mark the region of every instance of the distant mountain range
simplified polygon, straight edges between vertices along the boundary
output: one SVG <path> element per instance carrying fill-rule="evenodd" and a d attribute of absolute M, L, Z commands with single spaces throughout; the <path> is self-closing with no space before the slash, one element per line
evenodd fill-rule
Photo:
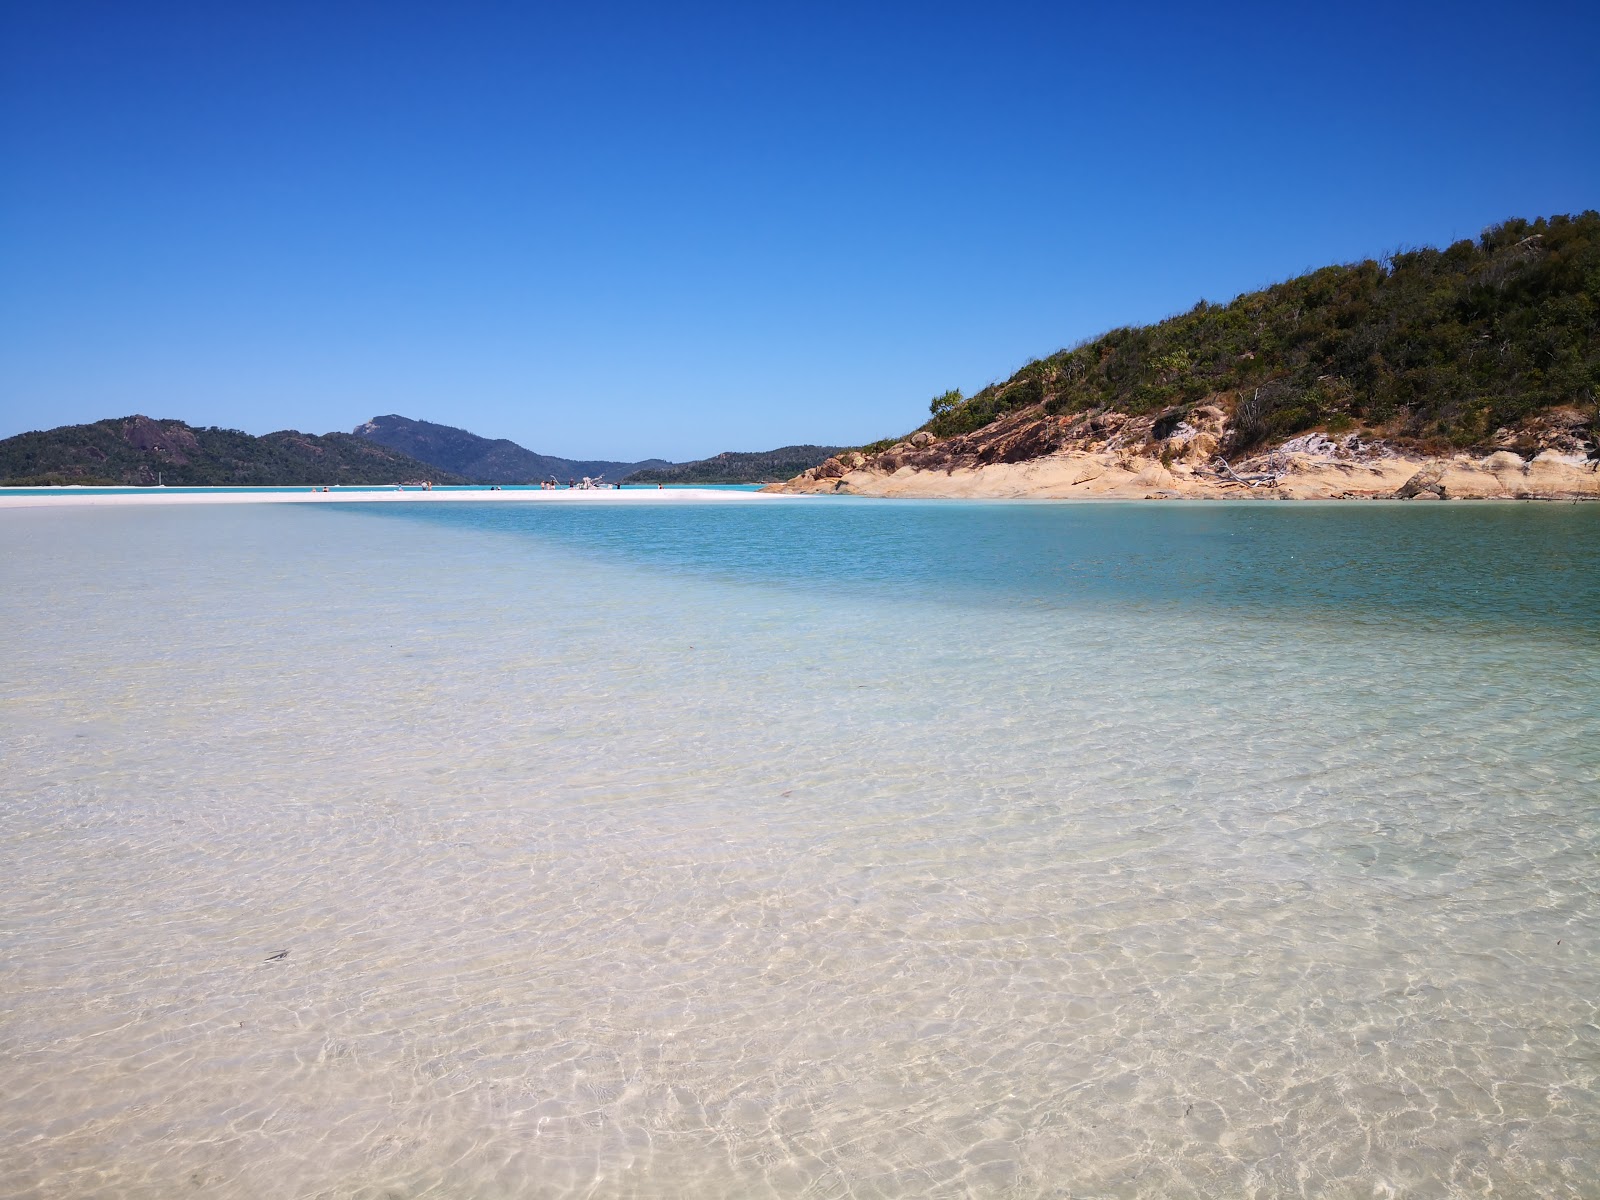
<path fill-rule="evenodd" d="M 378 416 L 351 433 L 308 434 L 289 429 L 256 437 L 238 430 L 191 426 L 181 421 L 134 415 L 22 434 L 0 441 L 0 486 L 94 485 L 255 486 L 382 484 L 428 480 L 441 484 L 486 483 L 529 483 L 553 477 L 562 482 L 587 476 L 614 482 L 728 483 L 761 482 L 787 478 L 821 463 L 839 448 L 800 446 L 760 453 L 725 453 L 699 462 L 576 460 L 538 454 L 505 439 L 487 439 L 460 429 L 396 415 Z"/>
<path fill-rule="evenodd" d="M 614 482 L 691 484 L 769 482 L 786 479 L 821 463 L 839 451 L 840 447 L 800 445 L 764 452 L 726 452 L 707 459 L 676 464 L 660 459 L 626 462 L 603 460 L 573 460 L 535 453 L 507 439 L 488 439 L 457 428 L 391 414 L 374 418 L 357 427 L 353 433 L 477 483 L 527 483 L 551 477 L 563 482 L 588 476 Z"/>
<path fill-rule="evenodd" d="M 357 427 L 353 434 L 474 482 L 495 483 L 528 483 L 550 478 L 563 482 L 584 477 L 602 477 L 613 483 L 638 470 L 673 466 L 668 460 L 658 459 L 628 462 L 604 460 L 574 460 L 539 454 L 506 439 L 488 439 L 458 428 L 391 414 L 374 418 Z"/>
<path fill-rule="evenodd" d="M 764 483 L 785 480 L 822 463 L 845 448 L 834 446 L 796 445 L 765 452 L 725 452 L 707 459 L 687 463 L 642 469 L 627 477 L 627 482 L 643 483 L 703 484 Z"/>
<path fill-rule="evenodd" d="M 375 484 L 428 480 L 438 483 L 463 483 L 466 479 L 364 438 L 342 433 L 316 435 L 287 430 L 256 437 L 238 430 L 194 427 L 183 422 L 137 415 L 25 433 L 0 441 L 0 485 L 154 485 L 159 481 L 172 486 L 269 486 Z"/>

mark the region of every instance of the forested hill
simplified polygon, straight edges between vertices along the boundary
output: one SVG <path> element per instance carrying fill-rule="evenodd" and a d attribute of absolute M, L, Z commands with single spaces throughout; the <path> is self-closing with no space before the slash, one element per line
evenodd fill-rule
<path fill-rule="evenodd" d="M 1034 409 L 1040 419 L 1082 413 L 1159 414 L 1155 428 L 1174 425 L 1199 405 L 1217 405 L 1229 415 L 1226 448 L 1238 454 L 1318 427 L 1333 433 L 1356 429 L 1436 454 L 1511 444 L 1524 424 L 1554 408 L 1593 420 L 1600 391 L 1600 212 L 1579 215 L 1506 221 L 1473 240 L 1321 269 L 1219 305 L 1200 301 L 1192 310 L 1152 325 L 1118 329 L 1078 346 L 1029 363 L 1007 380 L 965 398 L 955 391 L 934 399 L 926 431 L 940 439 L 967 439 L 1001 417 Z M 1041 455 L 1057 448 L 1053 434 L 1028 442 Z"/>
<path fill-rule="evenodd" d="M 355 434 L 476 482 L 495 483 L 527 483 L 553 477 L 563 481 L 587 476 L 616 481 L 641 468 L 671 466 L 666 460 L 652 459 L 639 462 L 600 460 L 573 460 L 535 453 L 507 439 L 488 439 L 457 428 L 392 414 L 376 417 L 356 428 Z"/>
<path fill-rule="evenodd" d="M 269 486 L 375 484 L 428 480 L 438 483 L 461 483 L 462 478 L 365 439 L 342 433 L 316 435 L 287 430 L 257 437 L 237 430 L 192 427 L 183 422 L 137 415 L 23 434 L 0 441 L 0 485 L 17 486 L 59 484 L 104 485 L 154 485 L 158 480 L 170 486 Z"/>
<path fill-rule="evenodd" d="M 786 479 L 819 464 L 841 451 L 841 447 L 806 445 L 795 445 L 764 452 L 725 452 L 707 459 L 637 471 L 626 478 L 629 483 L 715 484 L 763 483 Z"/>

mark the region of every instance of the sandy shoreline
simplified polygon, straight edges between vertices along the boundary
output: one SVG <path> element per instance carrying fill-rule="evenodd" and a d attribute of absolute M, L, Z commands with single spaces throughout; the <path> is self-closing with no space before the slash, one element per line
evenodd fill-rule
<path fill-rule="evenodd" d="M 1022 462 L 942 469 L 906 464 L 887 471 L 865 465 L 820 478 L 800 477 L 769 490 L 789 494 L 843 494 L 892 498 L 1037 499 L 1367 500 L 1391 498 L 1422 472 L 1442 486 L 1446 500 L 1600 500 L 1600 474 L 1591 465 L 1567 456 L 1543 453 L 1528 463 L 1512 453 L 1433 459 L 1393 456 L 1361 461 L 1340 461 L 1305 455 L 1290 455 L 1276 483 L 1255 485 L 1219 479 L 1181 462 L 1169 464 L 1125 451 L 1066 451 Z"/>
<path fill-rule="evenodd" d="M 658 490 L 652 488 L 620 489 L 501 490 L 430 490 L 342 491 L 320 492 L 307 489 L 266 492 L 190 491 L 143 488 L 114 493 L 95 493 L 63 488 L 48 492 L 9 493 L 0 489 L 0 509 L 12 508 L 286 503 L 303 504 L 391 503 L 608 503 L 641 504 L 768 502 L 772 496 L 748 491 L 682 488 Z"/>
<path fill-rule="evenodd" d="M 1421 473 L 1440 486 L 1443 497 L 1430 487 L 1418 499 L 1600 501 L 1600 471 L 1567 455 L 1543 454 L 1528 462 L 1511 453 L 1432 459 L 1390 456 L 1360 462 L 1291 454 L 1274 482 L 1251 485 L 1222 479 L 1181 462 L 1169 464 L 1121 451 L 1066 451 L 1023 462 L 940 469 L 907 464 L 888 471 L 865 465 L 815 479 L 803 476 L 756 491 L 696 488 L 457 490 L 212 491 L 140 488 L 105 494 L 66 488 L 25 492 L 0 489 L 0 509 L 20 508 L 218 504 L 485 503 L 719 504 L 765 502 L 784 495 L 847 495 L 872 498 L 1038 500 L 1389 500 Z"/>

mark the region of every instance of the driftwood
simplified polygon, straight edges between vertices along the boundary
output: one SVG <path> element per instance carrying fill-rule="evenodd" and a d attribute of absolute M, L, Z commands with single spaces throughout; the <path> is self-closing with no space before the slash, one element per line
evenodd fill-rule
<path fill-rule="evenodd" d="M 1251 488 L 1276 486 L 1280 481 L 1284 472 L 1280 469 L 1274 469 L 1269 465 L 1269 471 L 1241 475 L 1234 470 L 1224 457 L 1218 456 L 1214 461 L 1213 468 L 1219 475 L 1228 480 Z"/>

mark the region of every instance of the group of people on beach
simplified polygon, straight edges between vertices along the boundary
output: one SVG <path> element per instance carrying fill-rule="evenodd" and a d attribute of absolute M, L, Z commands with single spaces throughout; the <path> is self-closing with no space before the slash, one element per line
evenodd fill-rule
<path fill-rule="evenodd" d="M 583 477 L 581 483 L 572 479 L 567 480 L 566 488 L 582 490 L 609 489 L 621 490 L 622 486 L 621 482 L 607 483 L 601 478 Z M 561 490 L 561 483 L 553 478 L 540 481 L 540 490 Z"/>
<path fill-rule="evenodd" d="M 566 484 L 566 488 L 582 490 L 609 489 L 622 490 L 622 482 L 607 483 L 601 478 L 584 477 L 581 482 L 569 479 Z M 552 478 L 538 482 L 541 490 L 562 490 L 559 480 Z M 417 485 L 424 491 L 431 491 L 433 486 L 431 481 L 424 481 Z M 312 487 L 312 492 L 329 492 L 331 488 L 324 486 Z M 501 484 L 490 484 L 486 489 L 492 491 L 503 491 Z M 394 485 L 396 491 L 406 491 L 406 485 L 398 482 Z M 658 489 L 662 486 L 658 482 Z"/>

